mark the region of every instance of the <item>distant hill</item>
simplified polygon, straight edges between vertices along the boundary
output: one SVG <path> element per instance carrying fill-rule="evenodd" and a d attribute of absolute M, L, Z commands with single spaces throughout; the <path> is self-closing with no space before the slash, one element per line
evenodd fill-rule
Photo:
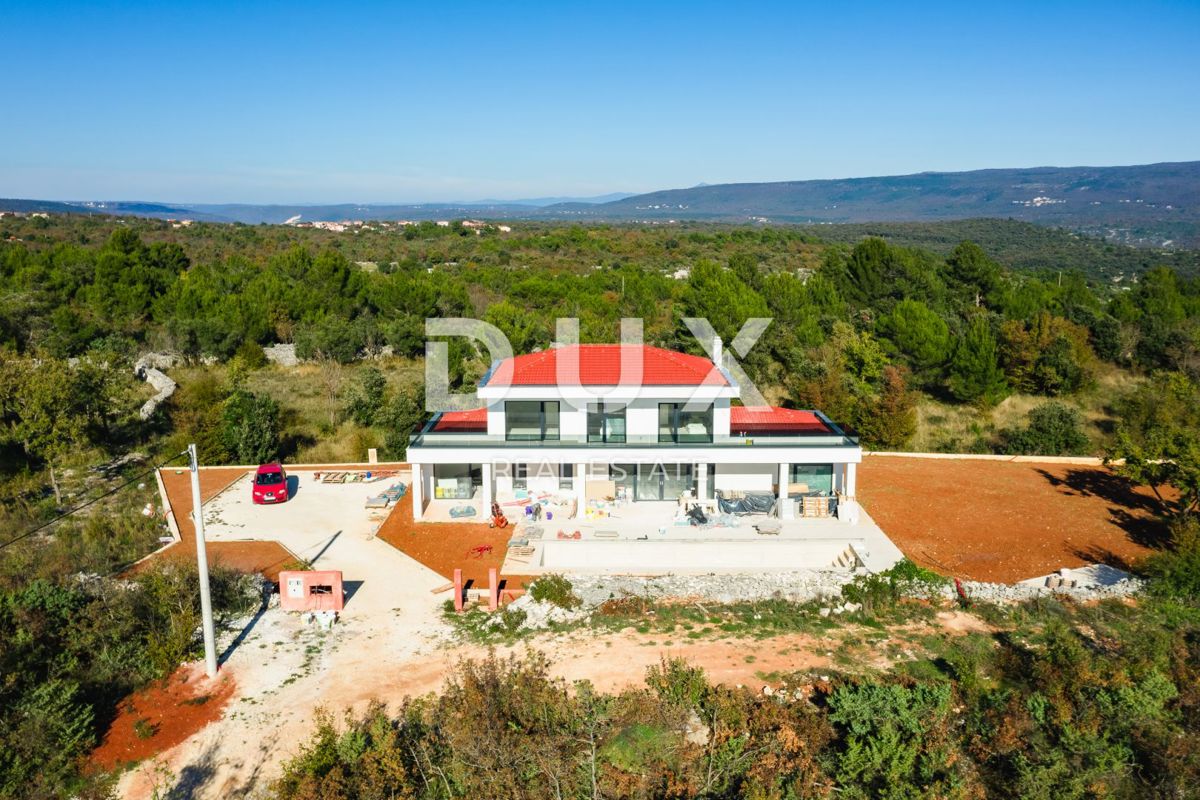
<path fill-rule="evenodd" d="M 931 251 L 946 256 L 963 240 L 975 241 L 995 260 L 1012 269 L 1037 272 L 1078 270 L 1093 278 L 1111 280 L 1138 274 L 1154 266 L 1169 266 L 1186 275 L 1200 274 L 1200 250 L 1135 247 L 1064 229 L 1010 219 L 980 219 L 929 222 L 896 222 L 801 225 L 797 227 L 825 241 L 854 244 L 869 236 L 884 238 L 892 244 Z"/>
<path fill-rule="evenodd" d="M 706 185 L 627 196 L 622 194 L 579 199 L 547 198 L 459 203 L 283 205 L 225 204 L 166 204 L 124 201 L 60 203 L 25 200 L 0 200 L 0 210 L 38 210 L 50 213 L 105 213 L 274 225 L 293 220 L 311 221 L 481 218 L 556 220 L 578 222 L 622 222 L 705 221 L 814 224 L 819 225 L 895 222 L 927 222 L 981 218 L 1009 219 L 1079 231 L 1104 239 L 1147 248 L 1200 248 L 1200 161 L 1116 167 L 1052 167 L 921 173 L 913 175 L 847 179 Z"/>
<path fill-rule="evenodd" d="M 1042 224 L 1081 229 L 1136 245 L 1200 247 L 1200 161 L 1136 166 L 1002 169 L 849 179 L 727 184 L 652 192 L 598 205 L 561 204 L 540 209 L 539 216 L 575 220 L 684 220 L 765 221 L 780 223 L 843 223 L 947 220 L 986 217 L 1009 218 Z"/>

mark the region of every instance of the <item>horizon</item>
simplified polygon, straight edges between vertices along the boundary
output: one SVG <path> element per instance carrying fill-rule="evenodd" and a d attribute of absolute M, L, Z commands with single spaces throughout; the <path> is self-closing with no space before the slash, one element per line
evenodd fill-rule
<path fill-rule="evenodd" d="M 371 201 L 345 200 L 328 200 L 284 202 L 280 201 L 249 202 L 240 200 L 211 200 L 197 201 L 181 199 L 138 197 L 26 197 L 4 196 L 0 199 L 53 202 L 68 204 L 120 203 L 138 203 L 181 206 L 312 207 L 343 206 L 388 207 L 449 206 L 528 205 L 535 208 L 531 201 L 553 199 L 555 204 L 563 202 L 607 202 L 595 199 L 613 195 L 634 196 L 659 192 L 722 185 L 749 185 L 779 183 L 793 183 L 901 178 L 913 176 L 1011 170 L 1064 169 L 1112 169 L 1200 163 L 1200 158 L 1175 161 L 1162 161 L 1137 164 L 1085 164 L 1065 165 L 1043 164 L 1024 166 L 999 166 L 957 171 L 935 170 L 922 170 L 908 173 L 884 175 L 861 175 L 825 178 L 788 178 L 766 181 L 732 181 L 722 184 L 702 182 L 687 186 L 662 187 L 644 192 L 607 192 L 595 195 L 568 198 L 559 196 L 467 199 L 461 198 L 442 201 L 385 200 Z"/>
<path fill-rule="evenodd" d="M 145 202 L 274 205 L 350 203 L 410 205 L 644 192 L 709 184 L 819 180 L 994 169 L 1003 164 L 1142 164 L 1193 160 L 1200 137 L 1200 52 L 1192 45 L 1200 26 L 1200 6 L 1171 4 L 1009 4 L 994 10 L 931 2 L 915 10 L 871 3 L 851 9 L 768 4 L 752 15 L 736 15 L 713 3 L 578 8 L 531 2 L 503 10 L 473 2 L 446 9 L 413 4 L 363 6 L 352 15 L 333 7 L 90 5 L 66 1 L 5 10 L 9 43 L 0 56 L 5 74 L 32 77 L 6 85 L 16 121 L 0 132 L 0 196 L 45 199 L 156 198 Z"/>

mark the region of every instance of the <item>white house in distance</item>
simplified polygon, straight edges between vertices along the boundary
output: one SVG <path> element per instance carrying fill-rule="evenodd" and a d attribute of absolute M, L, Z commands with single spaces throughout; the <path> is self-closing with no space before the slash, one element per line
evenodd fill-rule
<path fill-rule="evenodd" d="M 850 521 L 856 516 L 855 471 L 863 453 L 856 440 L 818 411 L 734 405 L 740 392 L 729 372 L 706 358 L 643 345 L 582 344 L 560 347 L 497 362 L 480 383 L 476 394 L 485 405 L 473 411 L 438 413 L 412 441 L 407 456 L 413 467 L 414 516 L 420 520 L 430 499 L 482 500 L 484 514 L 494 499 L 510 497 L 517 491 L 573 492 L 581 509 L 589 497 L 588 483 L 613 481 L 616 491 L 629 502 L 677 501 L 684 491 L 701 500 L 751 493 L 774 493 L 776 514 L 785 520 L 803 513 L 803 498 L 829 498 L 828 511 Z M 442 497 L 450 487 L 453 480 L 454 498 Z"/>

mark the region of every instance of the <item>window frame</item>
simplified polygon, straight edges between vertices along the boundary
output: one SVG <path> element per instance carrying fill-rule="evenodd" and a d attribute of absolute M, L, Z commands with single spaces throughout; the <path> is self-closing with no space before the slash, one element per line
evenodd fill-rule
<path fill-rule="evenodd" d="M 505 441 L 520 442 L 551 441 L 559 441 L 561 434 L 561 410 L 559 401 L 543 400 L 506 400 L 505 405 Z M 515 405 L 522 406 L 538 405 L 538 435 L 514 435 L 512 430 L 510 414 L 510 407 Z M 548 433 L 547 417 L 549 408 L 553 406 L 553 414 L 555 422 L 552 432 Z"/>
<path fill-rule="evenodd" d="M 602 402 L 589 403 L 587 407 L 587 443 L 592 444 L 623 444 L 628 442 L 627 415 L 628 404 L 608 403 Z M 623 431 L 619 436 L 609 434 L 606 422 L 620 418 Z M 594 436 L 592 422 L 595 417 L 599 422 L 599 433 Z M 607 410 L 610 408 L 619 409 L 614 411 Z"/>
<path fill-rule="evenodd" d="M 710 404 L 700 411 L 686 411 L 687 402 L 659 402 L 658 407 L 658 443 L 689 444 L 705 444 L 714 442 L 714 405 Z M 686 433 L 681 439 L 680 424 L 682 415 L 703 414 L 707 416 L 707 435 L 702 438 Z M 669 425 L 664 432 L 663 416 L 664 408 L 669 408 Z"/>

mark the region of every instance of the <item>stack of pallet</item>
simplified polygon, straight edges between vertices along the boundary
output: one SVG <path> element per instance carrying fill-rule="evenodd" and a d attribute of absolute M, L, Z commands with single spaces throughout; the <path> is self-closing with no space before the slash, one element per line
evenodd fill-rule
<path fill-rule="evenodd" d="M 830 516 L 830 498 L 818 496 L 807 496 L 802 498 L 801 507 L 801 516 L 804 518 L 822 518 Z"/>

